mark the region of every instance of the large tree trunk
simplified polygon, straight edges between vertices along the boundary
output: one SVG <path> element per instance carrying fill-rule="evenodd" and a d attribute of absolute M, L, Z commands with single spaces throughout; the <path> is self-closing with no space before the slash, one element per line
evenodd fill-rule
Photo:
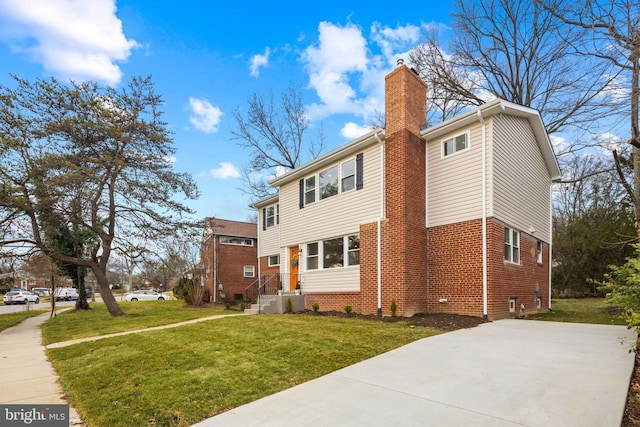
<path fill-rule="evenodd" d="M 76 283 L 79 295 L 78 299 L 75 306 L 76 310 L 89 310 L 90 307 L 86 298 L 85 285 L 85 274 L 84 267 L 78 266 L 77 265 Z"/>
<path fill-rule="evenodd" d="M 99 266 L 92 266 L 92 270 L 95 276 L 101 292 L 101 297 L 110 314 L 114 317 L 126 315 L 119 306 L 109 287 L 109 283 L 106 275 Z"/>

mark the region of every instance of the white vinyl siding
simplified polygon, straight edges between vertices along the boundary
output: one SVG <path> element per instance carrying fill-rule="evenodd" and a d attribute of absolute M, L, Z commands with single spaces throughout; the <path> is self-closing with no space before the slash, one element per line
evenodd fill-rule
<path fill-rule="evenodd" d="M 362 150 L 363 156 L 363 186 L 361 190 L 344 192 L 301 208 L 299 206 L 299 184 L 297 180 L 284 184 L 280 189 L 280 226 L 281 234 L 280 247 L 286 247 L 296 245 L 302 242 L 318 241 L 333 236 L 354 234 L 359 232 L 359 225 L 374 222 L 380 217 L 381 206 L 380 159 L 380 145 L 375 144 Z M 353 154 L 341 159 L 337 160 L 335 165 L 339 165 L 345 160 L 353 158 Z M 330 165 L 321 169 L 326 170 L 334 165 Z"/>
<path fill-rule="evenodd" d="M 481 125 L 473 125 L 470 129 L 461 129 L 449 135 L 428 142 L 427 149 L 427 183 L 428 211 L 427 215 L 429 227 L 460 222 L 480 218 L 482 214 L 482 180 Z M 468 148 L 446 157 L 442 156 L 442 142 L 466 132 L 469 136 Z"/>
<path fill-rule="evenodd" d="M 534 236 L 538 239 L 546 242 L 550 242 L 550 192 L 551 178 L 528 122 L 526 119 L 510 116 L 500 115 L 493 118 L 493 122 L 495 139 L 493 145 L 494 164 L 501 166 L 495 167 L 494 176 L 493 216 L 520 230 L 535 230 Z M 513 149 L 517 143 L 518 150 Z"/>
<path fill-rule="evenodd" d="M 303 288 L 305 293 L 342 292 L 356 292 L 360 291 L 359 278 L 359 268 L 337 268 L 333 269 L 321 270 L 305 272 L 303 276 Z"/>
<path fill-rule="evenodd" d="M 258 241 L 258 256 L 263 257 L 280 253 L 280 226 L 270 227 L 263 231 L 262 226 L 255 225 L 258 227 L 259 236 Z M 262 209 L 259 209 L 259 218 L 258 224 L 262 224 L 263 219 L 262 217 L 263 213 Z"/>

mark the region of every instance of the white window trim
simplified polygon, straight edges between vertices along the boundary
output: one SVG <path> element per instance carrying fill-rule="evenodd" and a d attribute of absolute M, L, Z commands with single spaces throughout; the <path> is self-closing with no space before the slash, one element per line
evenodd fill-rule
<path fill-rule="evenodd" d="M 450 158 L 459 154 L 465 152 L 469 150 L 471 146 L 470 135 L 470 131 L 460 133 L 456 134 L 449 138 L 442 140 L 440 144 L 441 156 L 442 159 Z M 445 154 L 445 144 L 446 142 L 454 140 L 461 135 L 465 135 L 466 139 L 466 147 L 461 150 L 457 150 L 449 154 Z"/>
<path fill-rule="evenodd" d="M 339 194 L 343 193 L 347 193 L 356 190 L 357 182 L 357 173 L 356 158 L 354 157 L 342 162 L 339 166 Z M 353 174 L 345 176 L 343 174 L 343 168 L 345 164 L 349 163 L 349 162 L 353 163 Z M 343 181 L 347 178 L 353 176 L 353 187 L 347 190 L 343 190 Z"/>
<path fill-rule="evenodd" d="M 509 312 L 514 313 L 516 310 L 516 298 L 509 298 L 508 302 L 509 304 Z"/>
<path fill-rule="evenodd" d="M 543 264 L 543 251 L 544 245 L 542 241 L 541 240 L 537 240 L 536 247 L 536 260 L 539 265 Z"/>
<path fill-rule="evenodd" d="M 303 271 L 308 272 L 327 270 L 334 270 L 346 268 L 355 268 L 360 266 L 360 263 L 352 265 L 349 265 L 349 253 L 355 250 L 349 250 L 349 236 L 358 235 L 360 233 L 352 233 L 341 236 L 331 237 L 316 241 L 308 242 L 303 245 L 306 254 L 308 253 L 308 244 L 318 244 L 318 254 L 311 257 L 317 257 L 317 261 L 318 269 L 308 269 L 307 262 L 309 255 L 304 256 L 304 267 Z M 340 267 L 332 267 L 324 268 L 323 264 L 324 258 L 324 241 L 332 240 L 342 238 L 343 240 L 343 265 Z"/>
<path fill-rule="evenodd" d="M 515 265 L 520 265 L 521 261 L 521 256 L 520 245 L 521 235 L 520 231 L 510 227 L 506 226 L 505 229 L 506 234 L 506 230 L 509 230 L 509 245 L 511 249 L 510 251 L 511 255 L 511 259 L 504 258 L 504 262 Z M 518 260 L 516 261 L 513 260 L 513 249 L 514 247 L 518 249 Z M 513 241 L 513 232 L 517 233 L 518 238 L 518 242 L 517 246 L 514 246 Z M 506 245 L 507 243 L 505 240 L 504 244 Z"/>
<path fill-rule="evenodd" d="M 278 254 L 274 255 L 270 255 L 266 258 L 268 258 L 268 266 L 270 267 L 275 266 L 279 266 L 280 264 L 280 255 Z M 271 260 L 272 257 L 277 257 L 277 263 L 272 263 Z"/>
<path fill-rule="evenodd" d="M 330 199 L 336 196 L 356 190 L 358 181 L 358 170 L 356 158 L 358 156 L 354 156 L 346 160 L 326 167 L 314 174 L 306 177 L 303 182 L 304 188 L 304 206 Z M 320 197 L 320 173 L 324 172 L 337 166 L 338 172 L 338 180 L 337 185 L 338 193 L 332 196 L 326 197 L 322 199 Z M 342 192 L 342 179 L 344 178 L 342 174 L 342 167 L 345 163 L 353 161 L 354 165 L 354 171 L 353 175 L 354 179 L 354 188 Z M 314 197 L 314 201 L 307 202 L 307 193 L 312 191 L 307 189 L 307 180 L 314 177 L 315 177 Z"/>
<path fill-rule="evenodd" d="M 268 206 L 265 210 L 265 217 L 266 215 L 265 222 L 266 228 L 271 228 L 276 226 L 279 225 L 279 204 L 275 204 L 275 205 Z M 269 218 L 272 218 L 273 223 L 269 225 Z M 269 210 L 272 209 L 274 214 L 270 215 L 269 214 Z"/>
<path fill-rule="evenodd" d="M 251 265 L 244 265 L 243 268 L 243 277 L 248 278 L 254 278 L 255 276 L 255 266 Z M 248 274 L 249 270 L 251 272 Z"/>
<path fill-rule="evenodd" d="M 230 236 L 220 236 L 220 243 L 224 245 L 231 245 L 249 247 L 253 247 L 254 245 L 254 239 L 252 238 L 245 238 Z M 238 239 L 246 241 L 251 241 L 251 244 L 234 243 L 228 242 L 224 242 L 223 239 Z"/>

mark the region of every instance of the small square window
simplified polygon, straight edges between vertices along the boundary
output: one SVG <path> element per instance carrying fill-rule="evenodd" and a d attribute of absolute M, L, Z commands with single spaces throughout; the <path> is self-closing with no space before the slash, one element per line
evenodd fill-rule
<path fill-rule="evenodd" d="M 244 277 L 246 278 L 250 278 L 255 277 L 255 267 L 253 266 L 249 266 L 245 265 L 244 268 Z"/>
<path fill-rule="evenodd" d="M 280 256 L 278 255 L 272 255 L 268 257 L 268 265 L 269 267 L 273 266 L 277 266 L 280 265 Z"/>
<path fill-rule="evenodd" d="M 459 152 L 468 148 L 468 140 L 467 133 L 462 134 L 450 139 L 443 141 L 443 156 L 447 156 Z"/>

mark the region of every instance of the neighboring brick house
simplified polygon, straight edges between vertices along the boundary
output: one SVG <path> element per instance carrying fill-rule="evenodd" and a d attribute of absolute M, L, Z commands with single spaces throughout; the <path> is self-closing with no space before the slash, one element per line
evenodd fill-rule
<path fill-rule="evenodd" d="M 538 111 L 498 99 L 438 125 L 426 127 L 426 85 L 411 69 L 401 64 L 386 77 L 386 129 L 375 129 L 319 158 L 270 181 L 279 193 L 252 205 L 258 209 L 260 272 L 263 276 L 280 272 L 285 288 L 291 290 L 299 280 L 308 307 L 317 302 L 322 310 L 342 310 L 349 304 L 355 312 L 389 315 L 392 301 L 396 302 L 398 314 L 408 316 L 421 312 L 443 312 L 497 318 L 550 308 L 551 210 L 551 182 L 561 176 L 557 162 Z"/>
<path fill-rule="evenodd" d="M 255 223 L 240 222 L 213 218 L 207 218 L 205 236 L 201 249 L 201 264 L 206 288 L 211 302 L 227 302 L 243 299 L 244 289 L 257 280 L 257 227 Z"/>

